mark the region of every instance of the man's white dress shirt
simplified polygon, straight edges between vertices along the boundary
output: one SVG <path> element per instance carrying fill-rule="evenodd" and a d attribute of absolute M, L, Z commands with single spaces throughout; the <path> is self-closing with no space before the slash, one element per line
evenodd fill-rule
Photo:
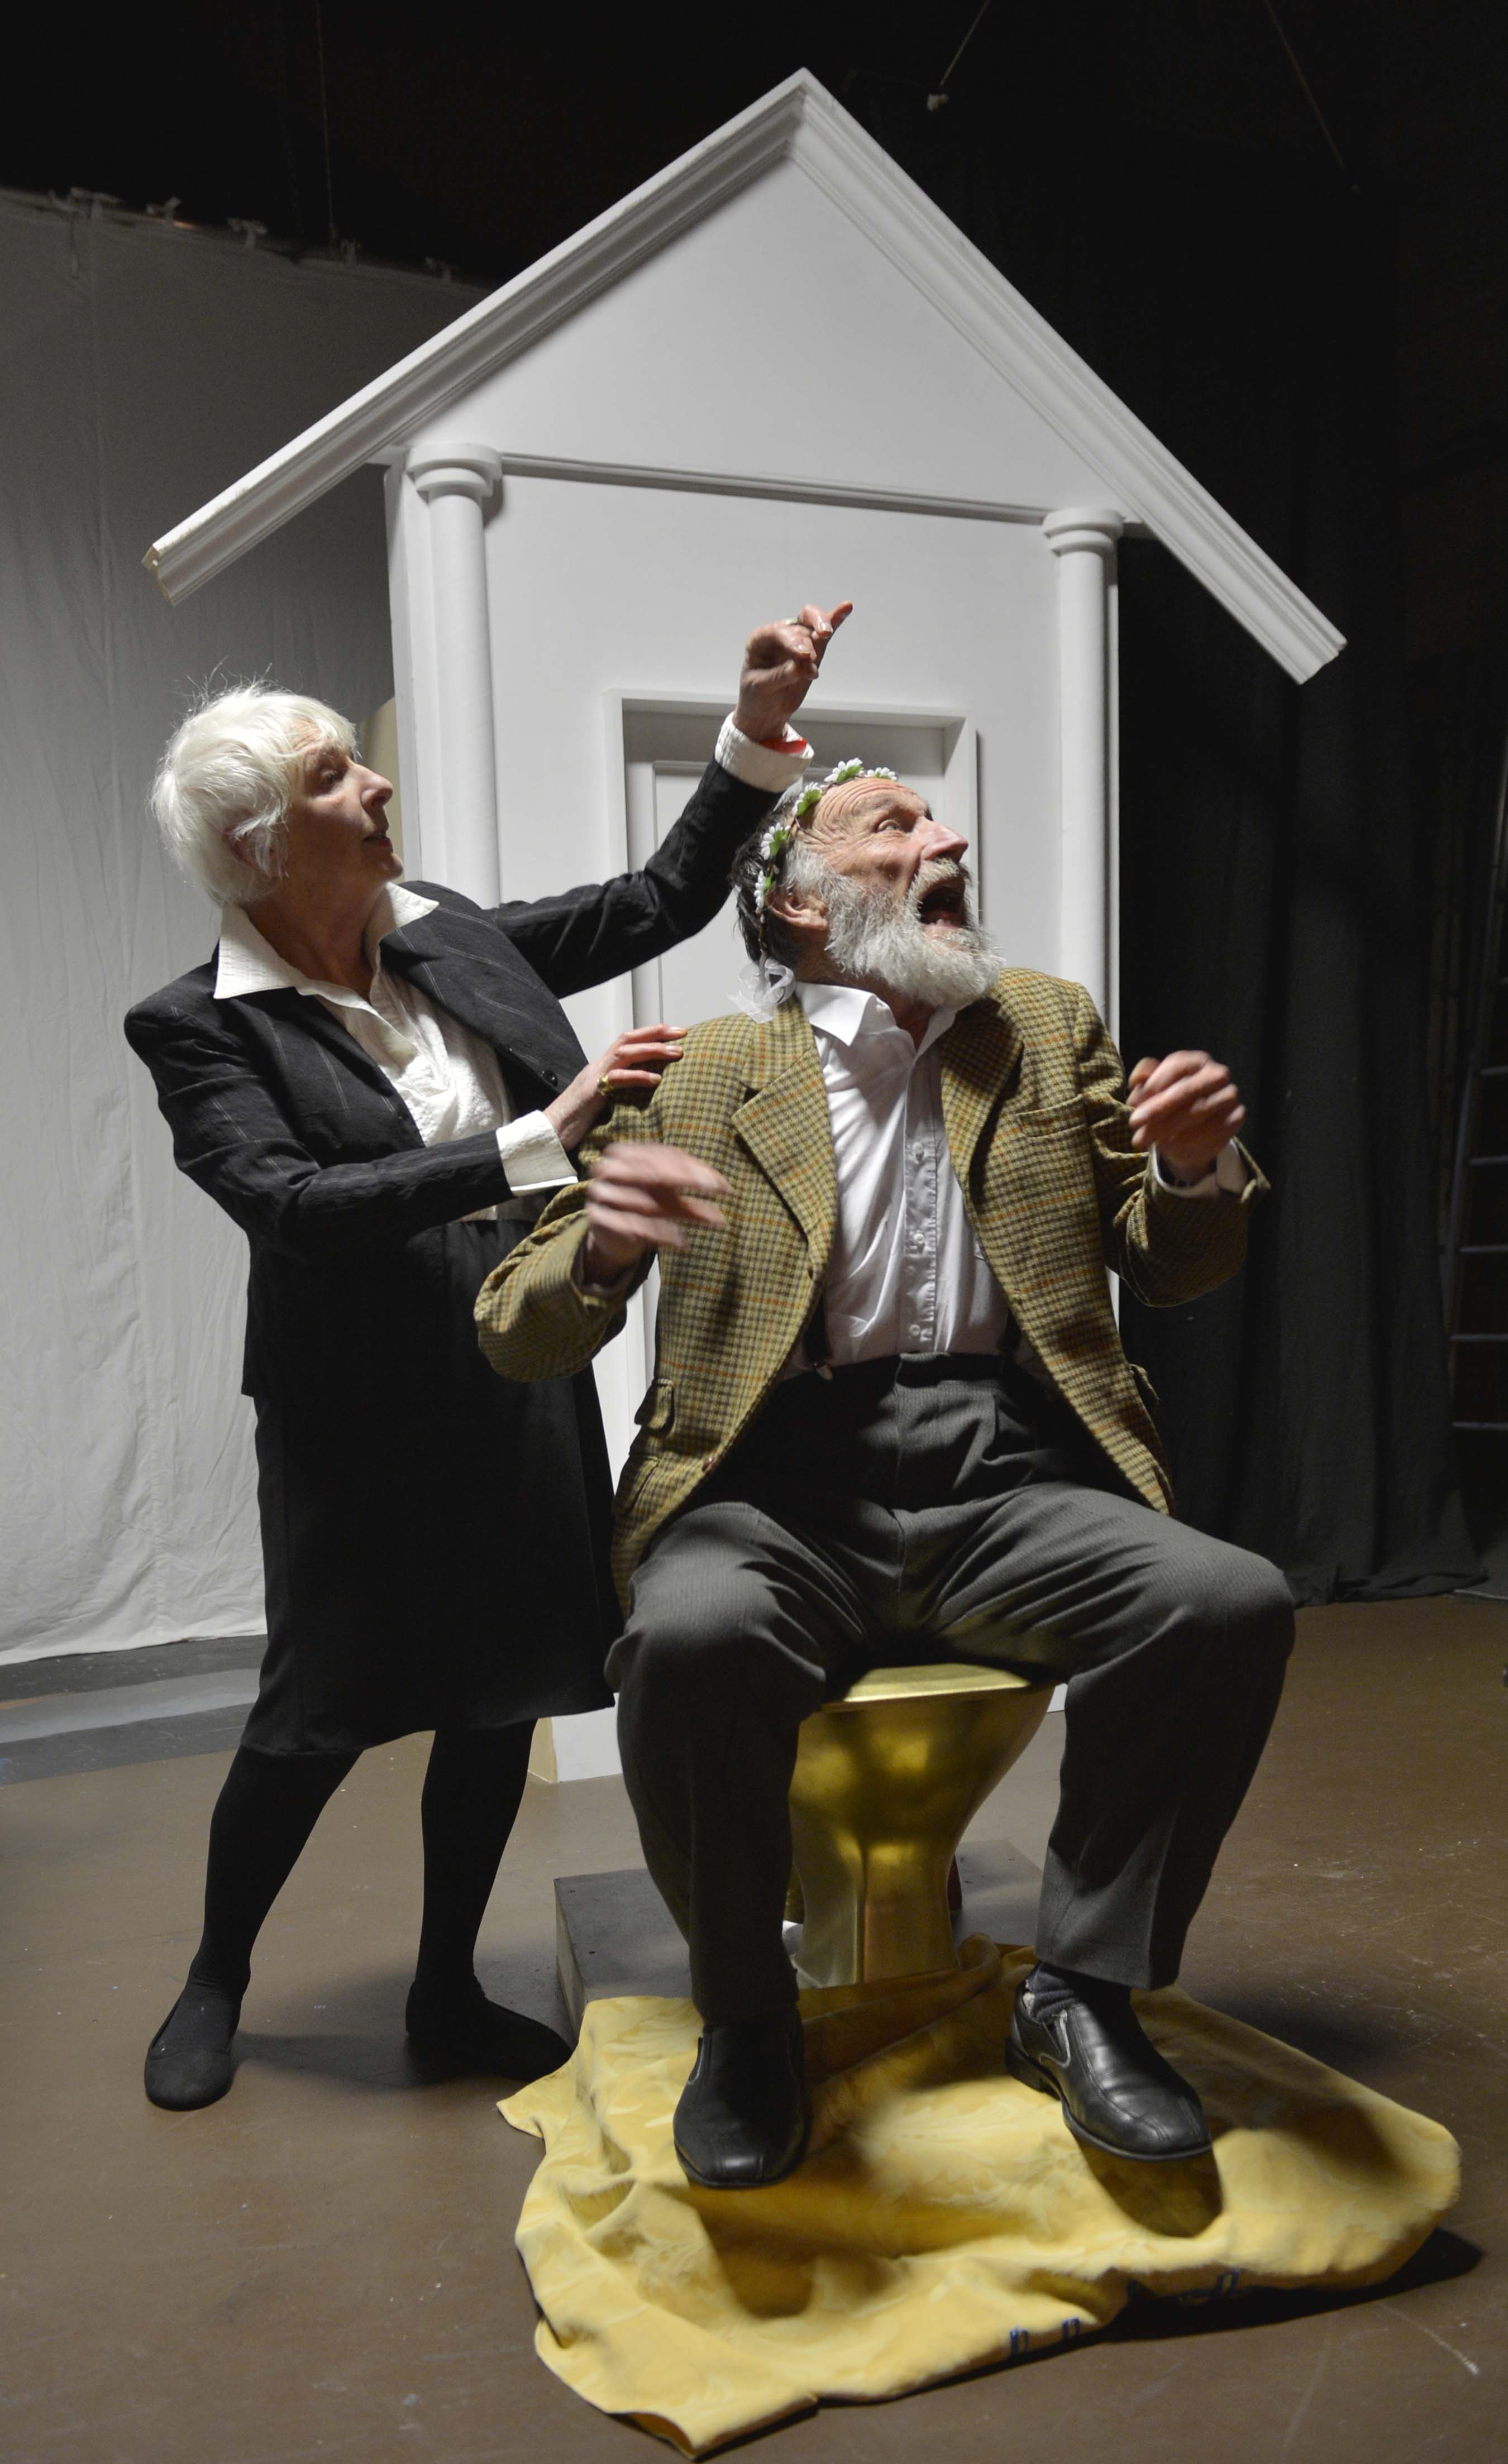
<path fill-rule="evenodd" d="M 988 1353 L 996 1351 L 1010 1322 L 1009 1305 L 974 1236 L 948 1148 L 942 1112 L 939 1043 L 958 1014 L 951 1007 L 933 1012 L 919 1044 L 898 1024 L 887 1003 L 857 987 L 802 981 L 794 991 L 813 1029 L 829 1105 L 836 1168 L 837 1220 L 825 1289 L 828 1357 L 835 1365 L 905 1353 Z M 1182 1198 L 1204 1198 L 1245 1185 L 1246 1169 L 1232 1145 L 1196 1184 L 1178 1185 L 1153 1161 L 1160 1181 Z M 809 1365 L 803 1341 L 792 1350 L 784 1375 L 796 1375 Z M 1014 1356 L 1031 1367 L 1023 1337 Z"/>
<path fill-rule="evenodd" d="M 987 1353 L 997 1351 L 1010 1316 L 1006 1299 L 976 1241 L 948 1149 L 942 1115 L 939 1043 L 958 1014 L 952 1007 L 934 1011 L 918 1045 L 882 1000 L 856 987 L 801 981 L 795 992 L 815 1034 L 831 1117 L 836 1172 L 837 1221 L 825 1289 L 828 1352 L 834 1365 L 914 1353 Z M 800 1352 L 790 1365 L 806 1365 Z"/>

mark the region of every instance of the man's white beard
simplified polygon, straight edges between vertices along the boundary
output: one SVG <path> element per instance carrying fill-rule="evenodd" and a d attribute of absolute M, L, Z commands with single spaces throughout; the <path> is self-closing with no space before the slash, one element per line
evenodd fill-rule
<path fill-rule="evenodd" d="M 932 1009 L 961 1008 L 986 995 L 1003 962 L 992 936 L 979 924 L 971 886 L 965 882 L 965 922 L 930 934 L 920 920 L 920 904 L 928 890 L 954 868 L 934 866 L 921 870 L 904 900 L 898 903 L 892 891 L 879 886 L 868 891 L 842 872 L 827 871 L 820 890 L 828 912 L 827 961 L 842 974 Z"/>

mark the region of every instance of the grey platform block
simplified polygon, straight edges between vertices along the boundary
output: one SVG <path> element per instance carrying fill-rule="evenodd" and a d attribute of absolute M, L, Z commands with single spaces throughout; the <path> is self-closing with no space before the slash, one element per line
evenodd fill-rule
<path fill-rule="evenodd" d="M 578 2029 L 588 2000 L 639 1994 L 682 1998 L 691 1992 L 687 1947 L 646 1870 L 636 1868 L 555 1879 L 558 1982 L 574 2028 Z"/>
<path fill-rule="evenodd" d="M 631 1995 L 689 1997 L 690 1980 L 686 1946 L 644 1868 L 557 1878 L 555 1884 L 558 1972 L 561 1992 L 577 2029 L 588 2000 Z M 999 1942 L 1025 1943 L 1032 1940 L 1040 1878 L 1038 1870 L 1007 1840 L 965 1844 L 958 1857 L 965 1906 L 954 1922 L 955 1939 L 981 1932 Z"/>
<path fill-rule="evenodd" d="M 1041 1871 L 1007 1839 L 965 1842 L 958 1857 L 964 1905 L 954 1922 L 955 1939 L 981 1932 L 997 1943 L 1026 1945 L 1034 1941 Z"/>

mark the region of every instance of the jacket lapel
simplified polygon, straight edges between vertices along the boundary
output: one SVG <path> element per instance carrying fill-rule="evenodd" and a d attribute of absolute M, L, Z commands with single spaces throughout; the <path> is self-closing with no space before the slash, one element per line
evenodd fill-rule
<path fill-rule="evenodd" d="M 417 1126 L 392 1083 L 338 1019 L 317 999 L 291 988 L 253 992 L 239 998 L 230 1006 L 254 1008 L 278 1029 L 276 1039 L 284 1066 L 299 1082 L 307 1084 L 312 1069 L 337 1122 L 347 1116 L 350 1109 L 341 1073 L 350 1073 L 381 1099 L 390 1114 L 399 1144 L 423 1144 Z M 318 1064 L 306 1052 L 310 1041 L 321 1050 Z"/>
<path fill-rule="evenodd" d="M 965 1195 L 971 1195 L 973 1168 L 980 1142 L 1001 1106 L 1009 1101 L 1018 1085 L 1023 1038 L 1017 1025 L 990 998 L 972 1004 L 963 1012 L 940 1042 L 943 1119 L 955 1171 Z"/>
<path fill-rule="evenodd" d="M 752 1092 L 732 1117 L 735 1133 L 799 1224 L 809 1245 L 813 1280 L 820 1280 L 826 1270 L 836 1223 L 837 1195 L 831 1121 L 814 1036 L 800 1004 L 789 1002 L 751 1036 L 748 1072 Z"/>
<path fill-rule="evenodd" d="M 554 1092 L 581 1068 L 585 1055 L 561 1007 L 502 933 L 481 921 L 441 908 L 383 937 L 383 961 L 493 1047 L 508 1074 L 521 1074 L 539 1088 Z"/>

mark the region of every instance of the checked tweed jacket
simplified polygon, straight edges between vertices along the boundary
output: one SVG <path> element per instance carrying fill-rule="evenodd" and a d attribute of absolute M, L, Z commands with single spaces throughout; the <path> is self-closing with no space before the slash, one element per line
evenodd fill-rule
<path fill-rule="evenodd" d="M 1243 1260 L 1247 1207 L 1267 1186 L 1253 1165 L 1243 1192 L 1197 1200 L 1166 1191 L 1132 1143 L 1120 1059 L 1084 989 L 1028 970 L 1008 969 L 940 1040 L 943 1117 L 952 1159 L 975 1234 L 1022 1330 L 1054 1383 L 1130 1487 L 1155 1509 L 1171 1510 L 1171 1485 L 1156 1431 L 1120 1340 L 1104 1268 L 1109 1265 L 1150 1305 L 1183 1304 L 1224 1281 Z M 613 1565 L 621 1595 L 658 1528 L 687 1503 L 765 1403 L 822 1288 L 837 1218 L 831 1124 L 815 1039 L 802 1008 L 792 1001 L 765 1023 L 736 1017 L 698 1025 L 648 1101 L 619 1101 L 584 1145 L 583 1168 L 611 1140 L 654 1139 L 695 1154 L 730 1182 L 723 1230 L 692 1232 L 686 1250 L 662 1252 L 655 1368 L 616 1498 Z M 586 1232 L 584 1184 L 558 1193 L 533 1230 L 490 1275 L 477 1301 L 481 1351 L 501 1375 L 526 1381 L 574 1373 L 623 1326 L 626 1301 L 584 1292 L 574 1271 Z"/>

